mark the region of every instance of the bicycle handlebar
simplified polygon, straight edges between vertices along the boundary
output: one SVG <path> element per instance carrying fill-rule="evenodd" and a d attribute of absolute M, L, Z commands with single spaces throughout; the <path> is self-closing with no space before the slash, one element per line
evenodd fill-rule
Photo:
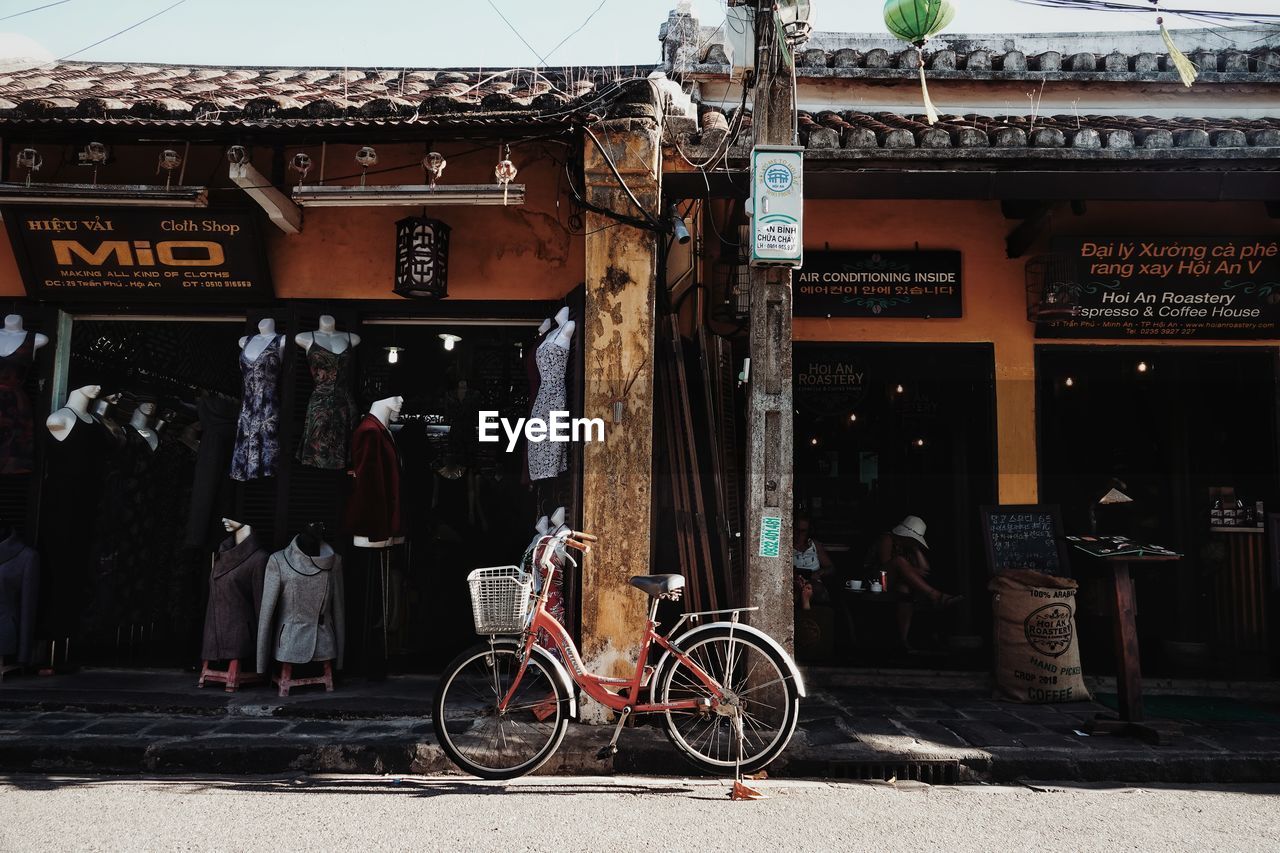
<path fill-rule="evenodd" d="M 578 531 L 570 531 L 570 537 L 579 541 L 589 543 L 594 543 L 599 541 L 599 537 L 589 533 Z"/>

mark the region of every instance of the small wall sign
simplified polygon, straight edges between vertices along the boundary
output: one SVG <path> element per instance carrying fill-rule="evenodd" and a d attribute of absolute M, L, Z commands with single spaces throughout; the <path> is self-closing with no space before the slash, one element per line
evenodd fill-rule
<path fill-rule="evenodd" d="M 764 515 L 761 519 L 761 534 L 759 552 L 759 556 L 764 557 L 775 558 L 780 557 L 782 518 Z"/>
<path fill-rule="evenodd" d="M 757 146 L 752 153 L 752 195 L 749 208 L 752 217 L 750 262 L 752 266 L 782 266 L 799 267 L 803 261 L 803 148 L 791 146 Z"/>
<path fill-rule="evenodd" d="M 957 318 L 962 317 L 961 252 L 952 250 L 905 251 L 829 251 L 809 253 L 793 284 L 793 315 L 798 316 L 893 318 Z"/>

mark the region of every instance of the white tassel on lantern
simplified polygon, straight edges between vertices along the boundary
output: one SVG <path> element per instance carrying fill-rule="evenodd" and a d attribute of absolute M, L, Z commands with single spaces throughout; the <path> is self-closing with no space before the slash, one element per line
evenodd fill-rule
<path fill-rule="evenodd" d="M 1168 52 L 1170 62 L 1173 64 L 1179 75 L 1183 84 L 1188 88 L 1192 87 L 1194 81 L 1198 78 L 1199 72 L 1194 63 L 1183 53 L 1178 49 L 1165 25 L 1162 16 L 1157 21 L 1159 32 Z"/>

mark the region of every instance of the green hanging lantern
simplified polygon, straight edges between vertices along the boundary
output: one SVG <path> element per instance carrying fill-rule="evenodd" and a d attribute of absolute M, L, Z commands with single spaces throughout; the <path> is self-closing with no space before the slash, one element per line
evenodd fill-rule
<path fill-rule="evenodd" d="M 886 0 L 883 11 L 883 15 L 886 26 L 893 35 L 911 44 L 917 51 L 918 67 L 926 117 L 930 125 L 937 122 L 938 114 L 928 94 L 922 49 L 928 39 L 939 33 L 951 23 L 955 16 L 955 9 L 949 0 Z"/>

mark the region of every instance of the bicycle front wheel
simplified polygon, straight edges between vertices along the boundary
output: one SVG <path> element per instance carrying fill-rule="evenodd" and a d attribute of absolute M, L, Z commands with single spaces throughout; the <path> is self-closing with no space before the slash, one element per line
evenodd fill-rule
<path fill-rule="evenodd" d="M 691 668 L 671 655 L 656 680 L 656 700 L 662 704 L 698 699 L 704 706 L 695 710 L 664 712 L 667 737 L 691 762 L 710 774 L 732 773 L 740 759 L 742 772 L 754 772 L 768 765 L 785 748 L 796 728 L 799 710 L 799 690 L 790 675 L 790 668 L 777 650 L 747 633 L 726 628 L 707 628 L 678 643 L 685 655 L 725 691 L 726 701 L 712 704 L 708 688 Z"/>
<path fill-rule="evenodd" d="M 507 694 L 520 671 L 521 647 L 512 639 L 480 644 L 459 655 L 442 674 L 434 705 L 433 725 L 441 748 L 460 769 L 485 779 L 510 779 L 533 772 L 550 758 L 563 740 L 569 723 L 570 695 L 555 672 L 555 662 L 541 649 L 535 646 L 506 708 L 499 713 L 498 702 Z"/>

